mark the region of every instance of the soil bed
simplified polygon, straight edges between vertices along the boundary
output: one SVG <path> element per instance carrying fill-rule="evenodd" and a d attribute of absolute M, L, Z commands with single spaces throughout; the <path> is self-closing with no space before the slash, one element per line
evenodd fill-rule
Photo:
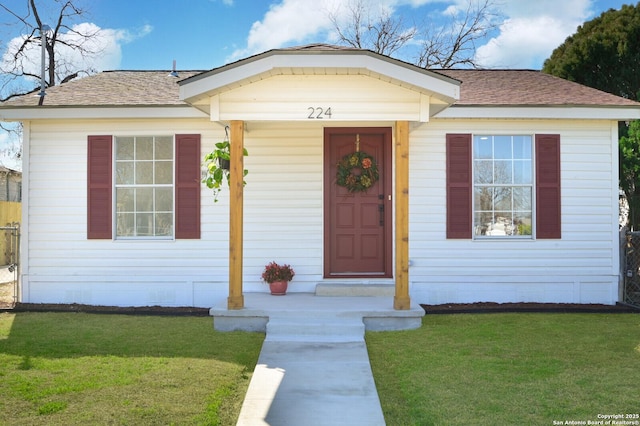
<path fill-rule="evenodd" d="M 454 304 L 445 304 L 433 305 L 421 304 L 427 315 L 432 314 L 475 313 L 521 312 L 587 313 L 640 313 L 640 308 L 622 304 L 611 305 L 595 304 L 542 303 L 499 303 L 486 302 L 482 303 Z"/>
<path fill-rule="evenodd" d="M 44 304 L 16 303 L 12 311 L 15 312 L 80 312 L 89 313 L 112 314 L 147 315 L 191 316 L 209 316 L 209 308 L 185 307 L 142 306 L 134 307 L 101 306 L 97 305 L 67 304 Z"/>
<path fill-rule="evenodd" d="M 613 305 L 591 304 L 534 303 L 486 303 L 450 304 L 443 304 L 435 305 L 421 304 L 427 315 L 438 314 L 473 313 L 524 312 L 608 313 L 640 313 L 640 308 L 621 304 Z M 130 307 L 103 306 L 74 304 L 40 304 L 18 303 L 12 308 L 8 306 L 0 306 L 0 310 L 9 310 L 15 312 L 77 312 L 111 314 L 147 315 L 192 316 L 209 316 L 209 308 L 148 306 Z"/>

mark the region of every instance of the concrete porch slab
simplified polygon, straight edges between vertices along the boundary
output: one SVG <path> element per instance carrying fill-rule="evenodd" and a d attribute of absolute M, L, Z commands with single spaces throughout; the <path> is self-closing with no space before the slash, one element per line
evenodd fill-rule
<path fill-rule="evenodd" d="M 367 296 L 363 297 L 349 296 L 317 296 L 313 293 L 289 293 L 284 296 L 273 296 L 268 293 L 244 293 L 245 308 L 237 310 L 229 310 L 226 306 L 218 306 L 211 308 L 210 315 L 214 317 L 214 328 L 219 331 L 243 331 L 266 332 L 269 318 L 274 317 L 282 318 L 288 316 L 299 317 L 301 313 L 310 318 L 317 317 L 361 317 L 367 331 L 386 331 L 416 329 L 420 327 L 425 313 L 421 306 L 412 304 L 409 310 L 393 310 L 393 297 L 385 296 Z"/>

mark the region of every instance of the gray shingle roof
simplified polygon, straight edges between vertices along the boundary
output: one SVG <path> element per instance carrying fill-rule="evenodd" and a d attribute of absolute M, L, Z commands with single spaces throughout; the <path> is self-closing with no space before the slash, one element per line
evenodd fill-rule
<path fill-rule="evenodd" d="M 57 86 L 47 88 L 43 105 L 60 107 L 89 106 L 185 106 L 187 104 L 179 99 L 179 87 L 177 82 L 197 74 L 203 71 L 178 71 L 178 77 L 171 76 L 171 71 L 107 71 L 82 78 Z M 13 98 L 3 103 L 0 107 L 16 107 L 37 106 L 39 101 L 38 91 L 31 94 Z"/>
<path fill-rule="evenodd" d="M 640 107 L 639 103 L 562 79 L 531 70 L 432 70 L 445 76 L 461 81 L 460 98 L 455 105 L 466 106 L 560 106 L 564 105 L 581 106 L 617 106 Z M 179 71 L 179 77 L 171 77 L 171 71 L 107 71 L 47 89 L 43 105 L 53 107 L 94 107 L 187 106 L 186 102 L 179 100 L 179 87 L 177 82 L 205 71 Z M 37 91 L 31 94 L 13 98 L 1 104 L 0 108 L 27 107 L 37 106 L 39 101 Z M 303 48 L 310 50 L 328 50 L 326 45 L 310 45 Z M 359 49 L 343 49 L 357 52 Z"/>
<path fill-rule="evenodd" d="M 639 103 L 537 71 L 529 70 L 432 70 L 462 82 L 460 100 L 455 104 L 462 105 L 508 106 L 513 105 L 525 106 L 562 105 L 587 106 L 633 106 L 640 107 Z"/>

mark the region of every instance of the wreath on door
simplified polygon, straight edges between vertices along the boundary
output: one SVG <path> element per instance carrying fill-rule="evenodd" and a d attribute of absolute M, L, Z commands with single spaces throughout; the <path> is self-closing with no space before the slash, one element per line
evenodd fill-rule
<path fill-rule="evenodd" d="M 360 151 L 356 151 L 343 157 L 337 164 L 337 184 L 345 188 L 350 192 L 362 192 L 366 191 L 378 181 L 379 177 L 378 167 L 374 158 L 366 153 Z"/>

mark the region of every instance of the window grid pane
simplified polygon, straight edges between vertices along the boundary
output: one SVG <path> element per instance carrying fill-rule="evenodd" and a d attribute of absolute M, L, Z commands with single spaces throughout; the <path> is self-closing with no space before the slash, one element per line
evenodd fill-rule
<path fill-rule="evenodd" d="M 173 220 L 173 137 L 165 136 L 147 136 L 143 137 L 116 137 L 116 237 L 156 237 L 169 238 L 173 236 L 174 229 Z"/>
<path fill-rule="evenodd" d="M 479 237 L 532 237 L 532 205 L 533 183 L 532 158 L 532 137 L 527 135 L 504 136 L 476 135 L 473 142 L 474 192 L 474 236 Z"/>

